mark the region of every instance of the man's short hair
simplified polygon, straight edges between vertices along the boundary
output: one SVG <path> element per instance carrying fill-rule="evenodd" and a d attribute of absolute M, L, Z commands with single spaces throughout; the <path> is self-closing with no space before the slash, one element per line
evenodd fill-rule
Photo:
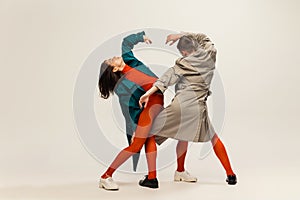
<path fill-rule="evenodd" d="M 194 40 L 186 36 L 182 36 L 179 40 L 177 46 L 178 50 L 181 51 L 188 51 L 186 52 L 190 53 L 196 50 L 196 46 L 195 41 L 192 41 Z"/>

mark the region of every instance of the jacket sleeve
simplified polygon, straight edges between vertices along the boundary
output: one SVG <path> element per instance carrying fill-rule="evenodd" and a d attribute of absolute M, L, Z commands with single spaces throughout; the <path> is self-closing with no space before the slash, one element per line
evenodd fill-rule
<path fill-rule="evenodd" d="M 125 63 L 130 66 L 132 67 L 136 67 L 142 65 L 144 64 L 136 58 L 131 50 L 135 47 L 133 46 L 139 43 L 144 41 L 143 35 L 144 37 L 145 33 L 144 31 L 141 32 L 134 34 L 132 34 L 124 38 L 122 44 L 122 57 Z"/>
<path fill-rule="evenodd" d="M 155 86 L 162 92 L 164 93 L 166 89 L 170 86 L 174 85 L 175 84 L 179 81 L 181 77 L 180 75 L 176 73 L 175 67 L 171 67 L 153 84 Z"/>
<path fill-rule="evenodd" d="M 198 47 L 203 49 L 209 52 L 211 57 L 216 61 L 216 55 L 217 51 L 215 47 L 213 42 L 211 41 L 209 37 L 208 38 L 205 34 L 199 33 L 198 34 L 192 33 L 185 33 L 186 36 L 192 39 L 197 42 Z"/>

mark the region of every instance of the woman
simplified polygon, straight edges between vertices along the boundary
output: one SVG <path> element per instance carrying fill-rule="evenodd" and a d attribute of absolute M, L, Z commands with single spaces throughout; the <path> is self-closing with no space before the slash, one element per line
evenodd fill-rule
<path fill-rule="evenodd" d="M 144 103 L 146 108 L 147 106 L 149 97 L 154 93 L 158 91 L 164 92 L 170 86 L 175 84 L 176 94 L 171 104 L 158 115 L 153 125 L 152 132 L 159 136 L 166 138 L 172 138 L 184 141 L 203 142 L 211 141 L 214 151 L 221 162 L 226 171 L 228 184 L 233 185 L 237 183 L 236 176 L 231 167 L 225 148 L 223 144 L 215 132 L 213 127 L 209 120 L 206 103 L 207 98 L 210 94 L 209 90 L 215 67 L 216 55 L 216 50 L 214 45 L 206 35 L 202 34 L 172 34 L 167 37 L 166 43 L 174 44 L 179 39 L 177 47 L 183 57 L 178 59 L 175 65 L 167 70 L 164 75 L 155 82 L 152 88 L 147 91 L 140 99 L 140 106 Z M 164 139 L 157 142 L 162 143 Z M 188 151 L 186 147 L 185 152 Z"/>
<path fill-rule="evenodd" d="M 123 40 L 122 45 L 122 57 L 114 57 L 103 62 L 101 66 L 99 82 L 98 84 L 101 97 L 107 99 L 112 93 L 116 93 L 118 95 L 121 108 L 126 121 L 126 130 L 135 130 L 135 134 L 130 145 L 119 153 L 108 169 L 103 174 L 100 179 L 99 186 L 107 190 L 118 190 L 119 188 L 117 184 L 113 181 L 112 176 L 115 170 L 131 156 L 139 152 L 145 143 L 145 148 L 148 167 L 148 174 L 145 179 L 140 181 L 141 186 L 153 188 L 158 188 L 158 181 L 156 177 L 156 145 L 154 136 L 148 136 L 153 120 L 158 113 L 163 109 L 163 95 L 159 92 L 153 94 L 149 101 L 148 107 L 141 110 L 139 107 L 138 101 L 141 95 L 145 93 L 145 91 L 151 88 L 157 77 L 153 72 L 140 61 L 134 57 L 132 50 L 135 44 L 142 42 L 149 44 L 152 42 L 147 36 L 146 38 L 144 31 L 139 33 L 130 35 Z"/>

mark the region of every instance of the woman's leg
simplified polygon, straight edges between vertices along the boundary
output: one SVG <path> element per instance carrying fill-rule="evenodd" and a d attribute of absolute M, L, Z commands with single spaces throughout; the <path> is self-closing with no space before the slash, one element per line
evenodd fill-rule
<path fill-rule="evenodd" d="M 226 172 L 227 176 L 230 175 L 234 175 L 234 173 L 231 167 L 230 163 L 225 147 L 220 139 L 217 134 L 215 134 L 212 139 L 211 142 L 213 146 L 214 151 L 216 155 L 220 161 L 222 165 Z"/>
<path fill-rule="evenodd" d="M 148 115 L 144 115 L 142 119 L 140 115 L 139 121 L 139 125 L 136 132 L 135 137 L 142 137 L 138 134 L 142 132 L 147 132 L 149 133 L 155 118 L 160 112 L 163 108 L 163 96 L 161 95 L 154 95 L 149 102 L 147 107 L 144 109 L 150 109 L 147 111 Z M 156 177 L 156 167 L 157 149 L 155 140 L 155 136 L 151 135 L 147 140 L 145 144 L 145 149 L 148 168 L 148 179 L 155 179 Z"/>
<path fill-rule="evenodd" d="M 148 179 L 155 179 L 156 177 L 156 167 L 157 149 L 155 140 L 155 136 L 152 136 L 148 138 L 145 144 L 145 149 L 147 162 L 148 168 Z"/>
<path fill-rule="evenodd" d="M 113 174 L 118 167 L 122 164 L 131 156 L 136 153 L 140 151 L 140 150 L 143 146 L 146 140 L 146 138 L 134 138 L 134 139 L 130 146 L 129 146 L 121 151 L 116 157 L 110 166 L 106 171 L 106 172 L 100 177 L 106 179 L 104 178 L 112 177 Z"/>
<path fill-rule="evenodd" d="M 154 96 L 149 100 L 147 107 L 141 112 L 133 141 L 130 146 L 129 146 L 121 151 L 117 156 L 105 173 L 100 177 L 103 178 L 111 177 L 116 169 L 122 164 L 131 156 L 136 153 L 140 151 L 146 141 L 154 119 L 163 108 L 163 96 L 161 95 Z M 156 153 L 149 157 L 149 162 L 155 163 L 156 161 L 156 155 L 154 159 L 154 156 L 152 156 L 157 154 Z M 148 149 L 153 149 L 153 139 L 152 138 L 149 143 L 152 147 Z M 155 175 L 152 172 L 151 176 Z"/>

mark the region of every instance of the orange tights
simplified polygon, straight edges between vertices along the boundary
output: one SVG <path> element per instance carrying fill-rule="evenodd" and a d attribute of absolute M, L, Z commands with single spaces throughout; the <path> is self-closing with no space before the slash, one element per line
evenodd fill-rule
<path fill-rule="evenodd" d="M 106 171 L 101 177 L 104 178 L 111 177 L 117 168 L 121 165 L 130 157 L 134 154 L 140 151 L 145 143 L 145 149 L 148 167 L 148 179 L 152 179 L 156 178 L 156 164 L 157 150 L 154 136 L 148 136 L 150 130 L 154 119 L 159 113 L 163 108 L 163 95 L 159 94 L 154 94 L 150 96 L 148 104 L 146 108 L 144 108 L 140 115 L 138 123 L 134 137 L 132 143 L 127 147 L 120 152 Z"/>
<path fill-rule="evenodd" d="M 220 161 L 222 165 L 225 170 L 227 175 L 233 175 L 234 173 L 231 167 L 230 163 L 225 147 L 219 137 L 215 134 L 211 141 L 214 151 L 216 155 Z M 178 172 L 182 172 L 185 170 L 184 166 L 188 143 L 187 141 L 178 141 L 177 148 L 176 146 L 177 162 L 177 170 Z"/>

